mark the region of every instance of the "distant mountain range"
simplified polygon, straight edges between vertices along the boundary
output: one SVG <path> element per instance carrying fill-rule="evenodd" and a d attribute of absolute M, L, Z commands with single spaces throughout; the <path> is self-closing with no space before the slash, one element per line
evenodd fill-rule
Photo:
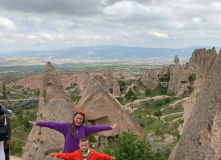
<path fill-rule="evenodd" d="M 105 62 L 145 62 L 164 63 L 168 64 L 173 62 L 175 55 L 179 56 L 181 63 L 188 62 L 191 55 L 195 48 L 194 47 L 188 48 L 180 48 L 176 49 L 164 48 L 154 48 L 132 47 L 112 45 L 108 46 L 103 45 L 103 46 L 76 47 L 59 50 L 44 51 L 40 50 L 30 51 L 25 50 L 23 51 L 14 51 L 0 52 L 0 66 L 19 65 L 38 65 L 45 64 L 46 61 L 50 61 L 54 63 L 60 64 L 69 63 L 84 63 Z M 210 48 L 208 47 L 200 47 L 203 48 Z"/>

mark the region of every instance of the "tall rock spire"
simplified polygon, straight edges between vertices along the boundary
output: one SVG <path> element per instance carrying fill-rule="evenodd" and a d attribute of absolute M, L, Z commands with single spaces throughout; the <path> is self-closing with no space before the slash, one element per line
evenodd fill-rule
<path fill-rule="evenodd" d="M 89 122 L 95 125 L 113 125 L 111 124 L 117 123 L 120 130 L 121 131 L 127 131 L 129 128 L 137 137 L 142 137 L 144 133 L 143 130 L 137 122 L 127 112 L 123 110 L 121 105 L 107 89 L 101 84 L 99 80 L 96 80 L 88 89 L 84 94 L 78 103 L 76 107 L 78 109 L 83 110 L 86 112 L 86 116 Z M 105 137 L 115 136 L 119 134 L 118 130 L 114 130 L 109 131 L 106 131 L 97 133 L 98 136 Z"/>
<path fill-rule="evenodd" d="M 71 100 L 64 90 L 60 79 L 57 74 L 54 68 L 49 61 L 46 66 L 42 75 L 40 94 L 39 101 L 39 107 L 36 121 L 48 121 L 67 122 L 71 122 L 73 117 L 74 106 Z M 64 143 L 64 139 L 63 135 L 58 132 L 51 129 L 38 127 L 34 125 L 27 139 L 26 144 L 23 151 L 23 157 L 22 155 L 23 160 L 51 160 L 50 155 L 51 152 L 55 152 L 62 151 Z"/>
<path fill-rule="evenodd" d="M 197 160 L 217 160 L 221 158 L 221 136 L 220 138 L 221 132 L 221 110 L 220 108 L 221 104 L 220 100 L 221 96 L 221 53 L 220 51 L 206 78 L 204 85 L 200 91 L 197 96 L 196 101 L 191 114 L 188 120 L 185 125 L 184 129 L 179 142 L 176 149 L 175 154 L 173 159 L 176 160 L 182 159 L 183 160 L 188 160 L 192 159 Z"/>

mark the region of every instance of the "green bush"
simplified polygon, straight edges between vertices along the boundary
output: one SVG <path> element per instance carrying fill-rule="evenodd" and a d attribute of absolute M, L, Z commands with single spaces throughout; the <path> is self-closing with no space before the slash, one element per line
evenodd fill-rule
<path fill-rule="evenodd" d="M 89 142 L 97 142 L 97 141 L 94 135 L 89 135 Z"/>
<path fill-rule="evenodd" d="M 162 113 L 159 108 L 154 114 L 155 117 L 156 115 L 159 119 L 162 115 Z"/>
<path fill-rule="evenodd" d="M 130 89 L 125 96 L 125 98 L 130 99 L 133 95 L 134 97 L 134 92 Z"/>
<path fill-rule="evenodd" d="M 126 84 L 126 82 L 121 80 L 119 80 L 117 81 L 120 87 L 120 88 L 121 94 L 125 88 Z"/>
<path fill-rule="evenodd" d="M 159 154 L 155 154 L 155 153 L 151 151 L 151 146 L 149 142 L 149 141 L 144 138 L 142 140 L 138 140 L 136 136 L 135 137 L 131 131 L 127 132 L 123 131 L 122 134 L 119 135 L 118 138 L 114 138 L 109 142 L 105 142 L 104 144 L 104 148 L 102 151 L 105 153 L 114 157 L 118 160 L 161 160 L 166 159 Z"/>
<path fill-rule="evenodd" d="M 195 74 L 191 74 L 193 75 L 190 75 L 188 79 L 191 83 L 195 81 L 196 79 L 196 78 Z"/>
<path fill-rule="evenodd" d="M 145 92 L 145 96 L 150 96 L 151 94 L 151 89 L 147 88 Z"/>
<path fill-rule="evenodd" d="M 21 156 L 22 154 L 22 145 L 20 141 L 14 140 L 11 142 L 10 149 L 10 151 L 12 155 L 16 155 Z"/>

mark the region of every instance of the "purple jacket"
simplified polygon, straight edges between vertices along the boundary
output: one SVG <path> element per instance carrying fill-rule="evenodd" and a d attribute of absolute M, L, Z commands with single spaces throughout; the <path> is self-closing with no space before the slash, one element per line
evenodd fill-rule
<path fill-rule="evenodd" d="M 64 135 L 65 139 L 64 150 L 63 148 L 63 153 L 70 153 L 75 151 L 79 149 L 79 139 L 84 136 L 88 136 L 94 133 L 107 130 L 111 130 L 113 128 L 109 126 L 92 125 L 94 126 L 92 126 L 82 125 L 78 127 L 75 128 L 75 136 L 73 137 L 70 136 L 70 123 L 66 122 L 67 123 L 51 122 L 38 122 L 37 121 L 36 126 L 47 127 L 55 130 L 60 132 Z"/>

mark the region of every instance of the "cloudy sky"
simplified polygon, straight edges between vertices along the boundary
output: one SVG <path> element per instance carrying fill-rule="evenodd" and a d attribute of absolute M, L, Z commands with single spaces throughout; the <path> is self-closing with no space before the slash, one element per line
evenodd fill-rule
<path fill-rule="evenodd" d="M 35 50 L 40 49 L 56 49 L 79 46 L 104 45 L 114 45 L 135 46 L 161 48 L 174 48 L 198 46 L 210 46 L 221 47 L 221 21 L 220 17 L 221 13 L 221 2 L 213 0 L 0 0 L 0 50 L 6 50 L 31 49 Z"/>

